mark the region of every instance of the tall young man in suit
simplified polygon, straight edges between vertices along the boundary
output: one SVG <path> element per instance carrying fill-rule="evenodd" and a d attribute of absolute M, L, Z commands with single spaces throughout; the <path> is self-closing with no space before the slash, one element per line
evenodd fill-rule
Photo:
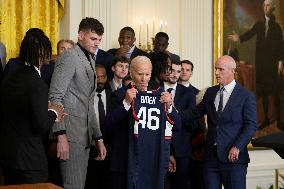
<path fill-rule="evenodd" d="M 169 174 L 169 177 L 171 189 L 190 189 L 189 176 L 189 168 L 190 164 L 189 163 L 191 152 L 191 145 L 190 132 L 186 128 L 187 122 L 182 122 L 182 127 L 179 131 L 173 132 L 172 146 L 173 150 L 173 155 L 175 159 L 176 163 L 176 171 Z M 167 90 L 171 89 L 171 95 L 172 93 L 175 108 L 178 110 L 180 116 L 182 121 L 184 116 L 186 116 L 186 111 L 192 111 L 195 106 L 195 95 L 192 89 L 177 83 L 180 77 L 181 73 L 181 64 L 178 62 L 172 62 L 171 67 L 171 72 L 169 76 L 167 81 L 164 81 L 164 89 Z"/>
<path fill-rule="evenodd" d="M 249 156 L 247 148 L 247 145 L 250 141 L 257 128 L 256 117 L 256 101 L 254 95 L 234 81 L 234 76 L 236 64 L 233 58 L 227 55 L 225 55 L 217 60 L 215 67 L 215 73 L 218 85 L 208 88 L 201 102 L 197 106 L 193 112 L 193 115 L 188 114 L 188 118 L 198 119 L 207 113 L 208 130 L 206 140 L 204 155 L 204 173 L 205 189 L 220 189 L 223 183 L 225 189 L 246 189 L 246 178 L 247 168 L 249 161 Z"/>
<path fill-rule="evenodd" d="M 59 103 L 64 105 L 66 111 L 69 115 L 65 122 L 53 128 L 54 133 L 57 137 L 58 142 L 57 147 L 57 155 L 61 160 L 61 169 L 63 180 L 64 188 L 69 189 L 84 189 L 89 153 L 89 149 L 92 139 L 94 139 L 98 152 L 98 159 L 103 160 L 106 155 L 106 150 L 103 141 L 101 132 L 96 120 L 96 116 L 94 108 L 94 96 L 96 88 L 96 81 L 95 64 L 93 58 L 95 52 L 101 41 L 104 30 L 103 25 L 96 19 L 87 17 L 82 20 L 79 25 L 78 36 L 78 43 L 71 49 L 62 54 L 57 58 L 50 88 L 50 99 L 52 103 Z"/>
<path fill-rule="evenodd" d="M 135 35 L 133 28 L 126 26 L 120 30 L 118 41 L 120 46 L 120 48 L 114 48 L 107 51 L 108 52 L 114 56 L 124 56 L 128 58 L 128 59 L 132 59 L 136 57 L 137 56 L 148 56 L 148 53 L 147 53 L 140 49 L 136 47 L 134 43 L 135 43 L 136 40 Z"/>
<path fill-rule="evenodd" d="M 49 130 L 56 120 L 60 120 L 63 116 L 63 106 L 58 104 L 52 104 L 48 106 L 48 88 L 40 76 L 40 67 L 51 58 L 51 44 L 48 38 L 43 34 L 29 34 L 24 37 L 20 47 L 19 64 L 17 69 L 6 77 L 4 79 L 1 85 L 1 105 L 0 148 L 0 162 L 3 169 L 5 180 L 5 184 L 21 184 L 46 182 L 48 177 L 47 158 L 44 143 Z"/>

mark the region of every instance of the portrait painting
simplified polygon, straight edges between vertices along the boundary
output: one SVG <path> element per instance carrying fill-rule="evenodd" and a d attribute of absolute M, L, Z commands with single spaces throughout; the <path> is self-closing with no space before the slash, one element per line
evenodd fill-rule
<path fill-rule="evenodd" d="M 255 94 L 257 106 L 257 119 L 258 129 L 254 137 L 265 136 L 277 132 L 284 131 L 284 73 L 283 69 L 284 59 L 284 44 L 283 40 L 284 32 L 284 0 L 214 0 L 214 61 L 221 55 L 229 55 L 233 57 L 237 63 L 236 76 L 236 81 Z"/>

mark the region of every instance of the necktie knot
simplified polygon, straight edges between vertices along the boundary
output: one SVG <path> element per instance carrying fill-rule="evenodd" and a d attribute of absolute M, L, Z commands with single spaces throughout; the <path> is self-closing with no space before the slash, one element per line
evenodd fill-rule
<path fill-rule="evenodd" d="M 172 91 L 175 89 L 171 88 L 169 88 L 168 87 L 167 92 L 172 93 Z"/>
<path fill-rule="evenodd" d="M 100 100 L 102 96 L 101 93 L 98 93 L 97 95 Z"/>

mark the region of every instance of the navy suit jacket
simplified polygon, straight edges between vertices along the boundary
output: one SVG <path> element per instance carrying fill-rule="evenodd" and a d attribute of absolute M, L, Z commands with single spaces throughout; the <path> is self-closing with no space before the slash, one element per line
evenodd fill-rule
<path fill-rule="evenodd" d="M 247 145 L 250 141 L 253 135 L 257 129 L 256 114 L 256 103 L 255 96 L 250 92 L 237 83 L 220 117 L 218 115 L 214 103 L 215 98 L 220 87 L 219 85 L 208 88 L 205 94 L 201 103 L 197 105 L 197 106 L 193 112 L 193 119 L 200 118 L 207 113 L 208 130 L 205 147 L 204 161 L 210 161 L 210 157 L 214 156 L 215 143 L 217 143 L 217 152 L 218 158 L 221 162 L 225 163 L 229 163 L 228 158 L 228 154 L 230 149 L 235 146 L 240 150 L 239 157 L 236 163 L 249 163 L 249 157 L 247 149 Z"/>
<path fill-rule="evenodd" d="M 135 46 L 135 47 L 130 57 L 131 60 L 137 56 L 144 56 L 148 57 L 149 55 L 148 53 L 140 49 Z M 118 48 L 112 48 L 114 49 L 109 49 L 107 52 L 113 55 L 114 57 L 116 53 L 117 52 Z"/>
<path fill-rule="evenodd" d="M 128 111 L 125 110 L 123 103 L 126 91 L 129 87 L 129 85 L 119 89 L 113 93 L 112 99 L 111 110 L 107 115 L 106 120 L 106 125 L 107 132 L 111 132 L 112 136 L 112 142 L 111 146 L 112 154 L 110 166 L 110 170 L 120 172 L 126 172 L 127 168 L 128 158 L 128 142 L 130 121 L 131 109 Z M 170 116 L 175 123 L 174 128 L 178 129 L 181 125 L 181 121 L 174 107 Z"/>
<path fill-rule="evenodd" d="M 174 105 L 175 107 L 178 111 L 182 121 L 182 127 L 179 131 L 173 132 L 173 137 L 172 142 L 174 154 L 177 157 L 189 157 L 191 153 L 191 144 L 190 133 L 186 127 L 188 123 L 184 117 L 185 116 L 187 116 L 187 112 L 193 110 L 195 106 L 195 95 L 192 89 L 179 84 L 177 84 L 174 100 Z"/>
<path fill-rule="evenodd" d="M 95 63 L 98 64 L 103 65 L 105 68 L 107 73 L 108 79 L 112 78 L 113 74 L 111 68 L 112 61 L 113 57 L 113 55 L 101 49 L 98 49 L 98 51 L 96 57 Z"/>
<path fill-rule="evenodd" d="M 40 70 L 41 72 L 41 77 L 45 82 L 48 86 L 49 89 L 51 81 L 51 80 L 54 69 L 55 64 L 55 60 L 51 60 L 50 62 L 49 60 L 49 64 L 43 65 Z"/>

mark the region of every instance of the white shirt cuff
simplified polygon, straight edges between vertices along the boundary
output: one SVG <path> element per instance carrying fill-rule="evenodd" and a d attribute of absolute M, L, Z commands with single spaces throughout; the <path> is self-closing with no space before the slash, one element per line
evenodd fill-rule
<path fill-rule="evenodd" d="M 168 108 L 168 113 L 172 113 L 173 106 L 171 105 L 169 109 Z"/>
<path fill-rule="evenodd" d="M 123 104 L 126 111 L 128 111 L 130 109 L 131 105 L 130 105 L 124 100 L 123 99 Z"/>
<path fill-rule="evenodd" d="M 53 111 L 56 115 L 56 117 L 58 117 L 58 113 L 53 109 L 48 109 L 48 111 Z"/>

